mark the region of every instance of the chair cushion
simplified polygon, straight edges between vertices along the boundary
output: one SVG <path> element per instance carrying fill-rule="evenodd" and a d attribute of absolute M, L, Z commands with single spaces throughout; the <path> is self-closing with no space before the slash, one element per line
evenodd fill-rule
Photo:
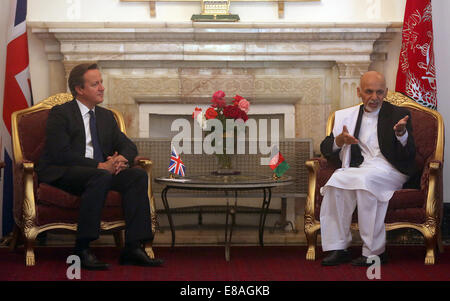
<path fill-rule="evenodd" d="M 410 216 L 411 218 L 410 222 L 416 222 L 423 219 L 421 213 L 416 217 L 410 215 L 412 211 L 408 210 L 413 208 L 415 213 L 415 209 L 421 209 L 417 211 L 423 212 L 425 200 L 425 195 L 423 191 L 415 189 L 402 189 L 395 192 L 391 199 L 389 200 L 389 204 L 387 213 L 386 221 L 387 223 L 389 218 L 390 222 L 394 222 L 396 217 L 400 219 L 397 221 L 407 221 Z M 320 197 L 319 200 L 315 206 L 315 217 L 318 221 L 320 218 L 320 207 L 323 197 Z M 353 222 L 357 221 L 356 209 L 353 218 Z"/>
<path fill-rule="evenodd" d="M 394 194 L 390 200 L 389 203 L 388 211 L 393 210 L 399 209 L 416 208 L 423 208 L 425 201 L 425 196 L 423 190 L 411 189 L 400 189 L 402 190 L 395 191 Z"/>
<path fill-rule="evenodd" d="M 395 209 L 389 210 L 388 210 L 387 214 L 386 212 L 385 223 L 399 223 L 403 222 L 412 223 L 422 224 L 426 222 L 426 212 L 425 208 L 405 208 L 403 209 Z"/>
<path fill-rule="evenodd" d="M 43 204 L 56 206 L 61 208 L 74 209 L 78 209 L 80 205 L 80 197 L 67 192 L 52 186 L 45 183 L 40 183 L 37 193 L 38 202 Z M 109 191 L 104 207 L 121 207 L 122 199 L 120 193 L 116 191 Z"/>
<path fill-rule="evenodd" d="M 41 226 L 56 223 L 61 223 L 76 224 L 78 221 L 79 210 L 75 210 L 70 208 L 64 208 L 52 205 L 49 205 L 42 203 L 37 204 L 36 213 L 36 225 Z M 123 220 L 123 211 L 121 207 L 106 207 L 102 209 L 101 220 L 103 222 L 115 222 Z"/>

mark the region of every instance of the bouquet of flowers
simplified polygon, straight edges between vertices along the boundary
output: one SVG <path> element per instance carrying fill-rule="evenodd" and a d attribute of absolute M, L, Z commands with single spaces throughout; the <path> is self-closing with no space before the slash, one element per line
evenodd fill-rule
<path fill-rule="evenodd" d="M 223 129 L 223 138 L 226 138 L 226 121 L 228 119 L 245 122 L 249 119 L 247 113 L 249 112 L 250 102 L 241 96 L 237 95 L 233 97 L 232 104 L 227 104 L 225 98 L 225 93 L 220 90 L 213 94 L 210 107 L 204 111 L 200 108 L 196 107 L 192 115 L 192 116 L 198 123 L 202 129 L 206 129 L 207 124 L 207 120 L 216 119 L 222 123 Z M 231 169 L 231 155 L 225 152 L 226 146 L 226 139 L 225 141 L 221 141 L 223 148 L 223 154 L 215 154 L 218 158 L 220 167 L 222 169 Z M 235 139 L 236 135 L 234 135 Z"/>
<path fill-rule="evenodd" d="M 220 120 L 225 128 L 225 123 L 226 119 L 243 120 L 244 123 L 249 119 L 247 114 L 249 110 L 250 104 L 246 99 L 239 95 L 237 95 L 234 97 L 231 105 L 227 105 L 225 98 L 225 93 L 220 90 L 214 93 L 211 101 L 212 103 L 208 109 L 204 113 L 201 108 L 196 107 L 194 111 L 192 116 L 199 124 L 204 130 L 206 126 L 206 120 L 212 119 L 216 119 Z"/>

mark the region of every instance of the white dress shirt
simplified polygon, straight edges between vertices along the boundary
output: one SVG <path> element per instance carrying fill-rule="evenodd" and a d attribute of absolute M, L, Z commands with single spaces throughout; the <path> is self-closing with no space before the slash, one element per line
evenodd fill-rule
<path fill-rule="evenodd" d="M 89 113 L 90 109 L 78 100 L 76 100 L 80 110 L 84 125 L 86 140 L 86 146 L 85 157 L 93 159 L 94 157 L 94 151 L 92 143 L 92 139 L 91 135 L 90 126 L 89 121 L 90 123 L 90 117 Z M 95 106 L 92 110 L 93 110 L 95 114 Z"/>

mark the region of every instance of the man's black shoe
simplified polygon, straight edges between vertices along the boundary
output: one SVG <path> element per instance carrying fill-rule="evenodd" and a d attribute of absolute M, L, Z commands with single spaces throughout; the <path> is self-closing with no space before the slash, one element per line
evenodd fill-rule
<path fill-rule="evenodd" d="M 142 248 L 138 247 L 139 248 L 134 248 L 130 249 L 126 248 L 122 251 L 119 261 L 120 265 L 133 265 L 151 267 L 155 267 L 160 266 L 165 262 L 161 259 L 151 259 L 147 254 Z"/>
<path fill-rule="evenodd" d="M 335 250 L 330 252 L 328 256 L 323 259 L 321 263 L 324 266 L 333 266 L 352 261 L 351 260 L 351 255 L 349 251 L 347 250 Z"/>
<path fill-rule="evenodd" d="M 351 263 L 353 266 L 357 266 L 368 267 L 375 263 L 375 261 L 371 259 L 370 258 L 368 262 L 368 257 L 364 256 L 361 256 L 351 261 Z M 387 261 L 387 257 L 386 252 L 385 252 L 377 256 L 380 258 L 380 263 L 382 264 L 386 264 L 388 260 Z"/>
<path fill-rule="evenodd" d="M 96 257 L 90 250 L 91 249 L 83 249 L 85 250 L 77 251 L 76 250 L 75 255 L 79 256 L 81 263 L 81 267 L 88 270 L 108 270 L 110 266 L 109 264 L 99 261 Z"/>

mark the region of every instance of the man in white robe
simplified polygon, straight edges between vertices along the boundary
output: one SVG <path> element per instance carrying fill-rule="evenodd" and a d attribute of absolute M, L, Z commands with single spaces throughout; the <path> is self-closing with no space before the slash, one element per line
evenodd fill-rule
<path fill-rule="evenodd" d="M 359 231 L 363 242 L 362 255 L 352 261 L 352 265 L 365 266 L 369 265 L 368 257 L 379 256 L 383 264 L 386 260 L 385 251 L 385 245 L 386 233 L 384 223 L 389 201 L 395 191 L 401 189 L 403 185 L 416 170 L 414 162 L 415 156 L 415 149 L 409 111 L 383 101 L 387 93 L 385 78 L 379 72 L 369 71 L 362 76 L 357 92 L 358 96 L 362 99 L 363 105 L 337 111 L 335 115 L 335 122 L 332 134 L 324 139 L 321 145 L 321 151 L 328 160 L 336 160 L 343 166 L 336 170 L 320 192 L 323 196 L 320 213 L 322 249 L 331 252 L 323 259 L 322 264 L 326 266 L 339 264 L 351 261 L 351 256 L 347 249 L 352 240 L 350 228 L 353 212 L 357 207 Z"/>

